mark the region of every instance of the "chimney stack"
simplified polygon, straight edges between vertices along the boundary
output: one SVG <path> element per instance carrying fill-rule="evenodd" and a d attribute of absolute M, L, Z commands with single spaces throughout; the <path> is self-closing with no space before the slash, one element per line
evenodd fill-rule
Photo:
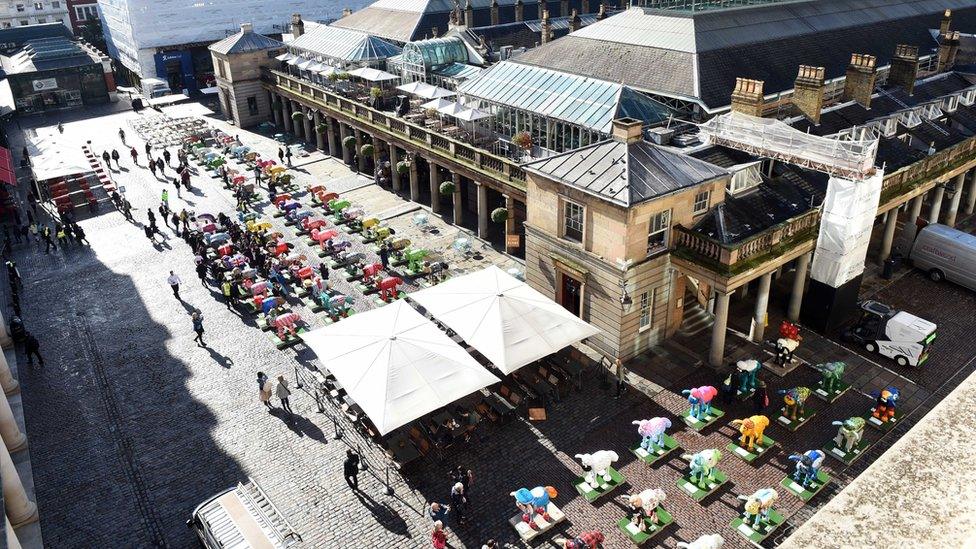
<path fill-rule="evenodd" d="M 844 101 L 854 100 L 869 110 L 876 79 L 876 57 L 865 54 L 852 54 L 851 61 L 847 69 L 843 94 Z"/>
<path fill-rule="evenodd" d="M 515 7 L 515 21 L 520 22 L 524 21 L 524 5 L 523 0 L 516 0 Z"/>
<path fill-rule="evenodd" d="M 242 23 L 240 27 L 243 34 L 245 34 L 253 32 L 253 27 L 252 23 Z"/>
<path fill-rule="evenodd" d="M 954 66 L 960 43 L 958 31 L 949 31 L 944 35 L 940 36 L 940 43 L 938 53 L 938 63 L 937 72 L 944 72 L 950 69 Z"/>
<path fill-rule="evenodd" d="M 492 0 L 491 2 L 490 11 L 491 25 L 494 26 L 499 25 L 499 7 L 498 0 Z"/>
<path fill-rule="evenodd" d="M 946 9 L 944 12 L 940 27 L 940 36 L 945 36 L 949 31 L 951 27 L 952 13 L 951 9 Z"/>
<path fill-rule="evenodd" d="M 474 28 L 474 10 L 472 5 L 471 0 L 467 0 L 465 7 L 465 26 L 469 28 Z"/>
<path fill-rule="evenodd" d="M 345 7 L 342 12 L 342 17 L 346 17 L 352 15 L 353 11 L 351 8 Z"/>
<path fill-rule="evenodd" d="M 291 30 L 293 38 L 297 38 L 301 36 L 304 32 L 304 23 L 301 18 L 300 14 L 292 14 L 291 26 Z"/>
<path fill-rule="evenodd" d="M 606 18 L 607 17 L 606 8 L 606 4 L 603 2 L 601 2 L 597 16 L 597 20 L 602 20 Z"/>
<path fill-rule="evenodd" d="M 643 122 L 637 119 L 628 117 L 612 120 L 612 139 L 616 141 L 630 144 L 631 143 L 642 141 L 642 134 Z"/>
<path fill-rule="evenodd" d="M 575 7 L 572 11 L 569 22 L 569 26 L 570 32 L 574 32 L 581 28 L 581 19 Z"/>
<path fill-rule="evenodd" d="M 912 95 L 914 90 L 915 82 L 918 76 L 919 62 L 918 48 L 915 46 L 900 44 L 896 46 L 895 52 L 890 62 L 890 68 L 887 82 L 889 86 L 896 86 L 905 90 L 908 95 Z"/>
<path fill-rule="evenodd" d="M 544 9 L 542 13 L 541 28 L 541 43 L 544 44 L 548 43 L 551 39 L 551 29 L 548 10 Z"/>
<path fill-rule="evenodd" d="M 737 78 L 735 86 L 731 98 L 731 111 L 738 112 L 759 117 L 762 115 L 763 105 L 764 100 L 763 93 L 764 82 L 760 80 L 756 80 L 741 78 Z"/>
<path fill-rule="evenodd" d="M 801 113 L 815 124 L 819 126 L 823 106 L 825 91 L 825 68 L 819 67 L 800 65 L 794 88 L 793 103 Z"/>

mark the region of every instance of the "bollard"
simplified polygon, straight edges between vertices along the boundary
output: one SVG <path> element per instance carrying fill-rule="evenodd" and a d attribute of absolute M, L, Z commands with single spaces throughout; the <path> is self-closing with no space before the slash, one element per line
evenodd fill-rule
<path fill-rule="evenodd" d="M 339 440 L 342 438 L 343 434 L 342 430 L 338 424 L 337 420 L 333 417 L 331 417 L 334 427 L 334 435 L 333 440 Z"/>
<path fill-rule="evenodd" d="M 359 467 L 359 471 L 366 471 L 368 468 L 364 454 L 362 453 L 360 445 L 357 442 L 356 453 L 360 456 Z"/>
<path fill-rule="evenodd" d="M 390 483 L 389 476 L 389 466 L 387 463 L 385 471 L 385 495 L 390 496 L 394 495 L 395 492 Z"/>

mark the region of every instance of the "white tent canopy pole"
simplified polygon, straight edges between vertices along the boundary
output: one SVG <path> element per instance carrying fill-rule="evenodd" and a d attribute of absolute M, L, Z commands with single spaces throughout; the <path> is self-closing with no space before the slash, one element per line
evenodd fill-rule
<path fill-rule="evenodd" d="M 453 278 L 436 286 L 410 294 L 409 298 L 421 305 L 433 316 L 449 327 L 506 374 L 598 333 L 598 329 L 585 322 L 534 289 L 495 266 L 490 266 L 480 271 Z"/>
<path fill-rule="evenodd" d="M 303 335 L 303 340 L 316 354 L 324 367 L 328 369 L 373 422 L 381 434 L 385 434 L 413 420 L 499 381 L 442 331 L 401 299 L 386 306 L 353 316 Z"/>

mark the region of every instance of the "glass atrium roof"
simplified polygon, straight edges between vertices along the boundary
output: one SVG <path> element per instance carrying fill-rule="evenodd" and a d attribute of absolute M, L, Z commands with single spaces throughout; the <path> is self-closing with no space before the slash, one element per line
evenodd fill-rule
<path fill-rule="evenodd" d="M 423 64 L 426 69 L 452 63 L 460 63 L 464 64 L 468 62 L 467 50 L 461 38 L 456 37 L 439 38 L 413 42 L 406 44 L 403 51 L 403 61 L 418 65 Z"/>

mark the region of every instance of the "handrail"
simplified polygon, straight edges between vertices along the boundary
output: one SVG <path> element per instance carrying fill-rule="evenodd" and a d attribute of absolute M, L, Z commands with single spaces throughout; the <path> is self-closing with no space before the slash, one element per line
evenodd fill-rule
<path fill-rule="evenodd" d="M 304 93 L 301 88 L 306 87 L 313 91 L 309 95 L 342 114 L 356 118 L 387 133 L 417 144 L 440 155 L 446 155 L 461 164 L 468 165 L 489 175 L 503 183 L 524 191 L 525 173 L 517 163 L 483 149 L 430 130 L 425 127 L 395 116 L 390 113 L 378 110 L 338 94 L 322 85 L 284 72 L 264 67 L 262 71 L 262 79 L 270 84 L 295 92 Z"/>

